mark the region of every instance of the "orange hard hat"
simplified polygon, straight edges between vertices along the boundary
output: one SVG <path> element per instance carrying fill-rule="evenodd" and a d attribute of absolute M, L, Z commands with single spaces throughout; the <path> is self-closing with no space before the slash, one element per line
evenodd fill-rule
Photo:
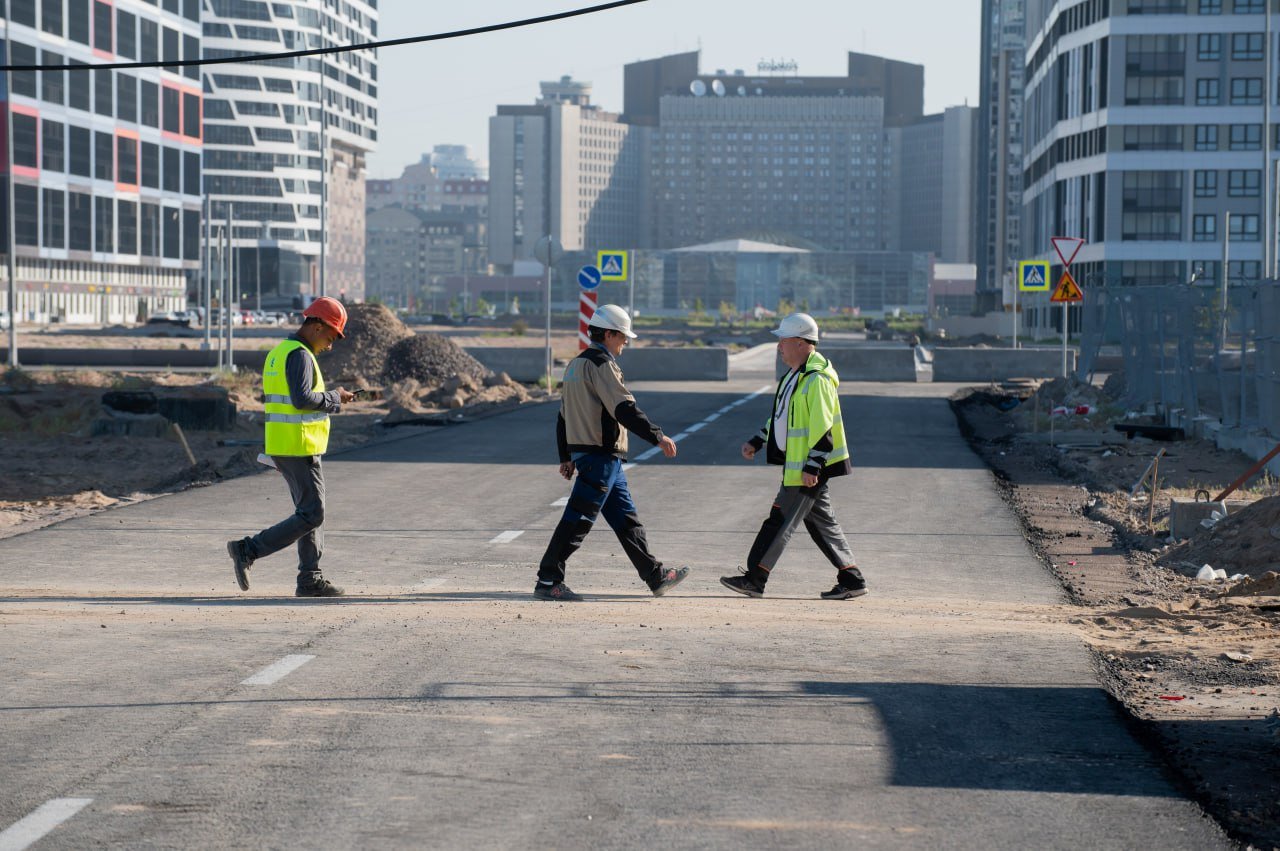
<path fill-rule="evenodd" d="M 311 303 L 303 312 L 304 317 L 318 319 L 335 330 L 341 339 L 345 336 L 344 332 L 347 321 L 347 312 L 342 303 L 332 297 L 320 297 Z"/>

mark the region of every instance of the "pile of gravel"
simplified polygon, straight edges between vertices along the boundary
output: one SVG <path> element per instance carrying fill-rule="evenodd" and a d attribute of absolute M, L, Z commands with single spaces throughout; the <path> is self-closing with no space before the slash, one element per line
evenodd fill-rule
<path fill-rule="evenodd" d="M 343 382 L 367 387 L 369 382 L 378 382 L 386 366 L 388 353 L 396 343 L 413 336 L 413 332 L 386 306 L 379 304 L 347 304 L 348 318 L 344 339 L 337 341 L 332 349 L 321 361 L 321 368 L 330 387 Z"/>
<path fill-rule="evenodd" d="M 412 378 L 424 386 L 437 385 L 454 376 L 469 376 L 481 380 L 490 373 L 482 364 L 451 341 L 438 334 L 424 333 L 401 340 L 392 346 L 386 357 L 382 377 L 388 384 Z"/>

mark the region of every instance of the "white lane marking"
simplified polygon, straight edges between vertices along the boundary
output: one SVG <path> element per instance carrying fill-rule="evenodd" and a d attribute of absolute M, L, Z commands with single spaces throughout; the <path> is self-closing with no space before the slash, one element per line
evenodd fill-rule
<path fill-rule="evenodd" d="M 705 424 L 709 424 L 715 421 L 721 416 L 723 412 L 721 411 L 713 414 L 707 417 L 703 422 Z"/>
<path fill-rule="evenodd" d="M 560 498 L 556 500 L 549 505 L 552 507 L 566 507 L 570 498 L 566 496 Z"/>
<path fill-rule="evenodd" d="M 656 446 L 647 450 L 643 453 L 636 457 L 635 462 L 643 462 L 654 456 L 660 452 L 662 448 Z"/>
<path fill-rule="evenodd" d="M 672 440 L 678 443 L 687 437 L 689 432 L 687 430 L 672 437 Z"/>
<path fill-rule="evenodd" d="M 286 656 L 252 676 L 242 681 L 240 685 L 272 685 L 315 658 L 315 655 L 303 655 L 299 654 Z"/>
<path fill-rule="evenodd" d="M 438 577 L 424 580 L 411 588 L 411 593 L 418 593 L 440 587 L 446 583 L 449 579 L 442 577 Z"/>
<path fill-rule="evenodd" d="M 0 833 L 0 851 L 21 851 L 31 846 L 62 823 L 71 818 L 92 802 L 93 798 L 57 798 L 46 802 L 35 810 Z"/>
<path fill-rule="evenodd" d="M 491 544 L 502 544 L 511 542 L 523 534 L 525 530 L 509 530 L 501 533 L 488 542 Z"/>
<path fill-rule="evenodd" d="M 637 465 L 636 462 L 629 462 L 622 465 L 622 471 L 627 471 L 633 468 Z"/>
<path fill-rule="evenodd" d="M 686 429 L 685 434 L 687 435 L 695 433 L 703 428 L 708 424 L 706 421 L 703 421 L 690 426 Z"/>

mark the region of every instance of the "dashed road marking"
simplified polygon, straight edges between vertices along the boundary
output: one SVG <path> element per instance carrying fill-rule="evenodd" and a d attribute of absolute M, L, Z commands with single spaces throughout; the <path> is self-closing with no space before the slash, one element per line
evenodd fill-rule
<path fill-rule="evenodd" d="M 565 496 L 558 499 L 551 503 L 550 506 L 560 508 L 568 506 L 569 497 Z"/>
<path fill-rule="evenodd" d="M 240 685 L 272 685 L 315 658 L 315 655 L 303 655 L 299 654 L 286 656 L 252 676 L 242 681 Z"/>
<path fill-rule="evenodd" d="M 0 851 L 21 851 L 33 845 L 58 826 L 72 817 L 92 802 L 93 798 L 58 798 L 48 801 L 0 833 Z"/>
<path fill-rule="evenodd" d="M 502 544 L 511 542 L 523 534 L 525 530 L 509 530 L 501 533 L 488 542 L 491 544 Z"/>

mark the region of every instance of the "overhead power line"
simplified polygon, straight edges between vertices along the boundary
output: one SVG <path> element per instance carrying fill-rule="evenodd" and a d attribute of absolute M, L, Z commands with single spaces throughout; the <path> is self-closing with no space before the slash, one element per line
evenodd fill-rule
<path fill-rule="evenodd" d="M 349 45 L 284 52 L 249 54 L 241 56 L 205 59 L 70 65 L 64 64 L 0 65 L 0 72 L 15 71 L 54 71 L 119 70 L 149 68 L 170 68 L 257 62 L 271 60 L 310 57 L 460 38 L 532 26 L 599 13 L 649 1 L 645 0 L 613 0 L 613 2 L 530 18 L 449 32 Z"/>

